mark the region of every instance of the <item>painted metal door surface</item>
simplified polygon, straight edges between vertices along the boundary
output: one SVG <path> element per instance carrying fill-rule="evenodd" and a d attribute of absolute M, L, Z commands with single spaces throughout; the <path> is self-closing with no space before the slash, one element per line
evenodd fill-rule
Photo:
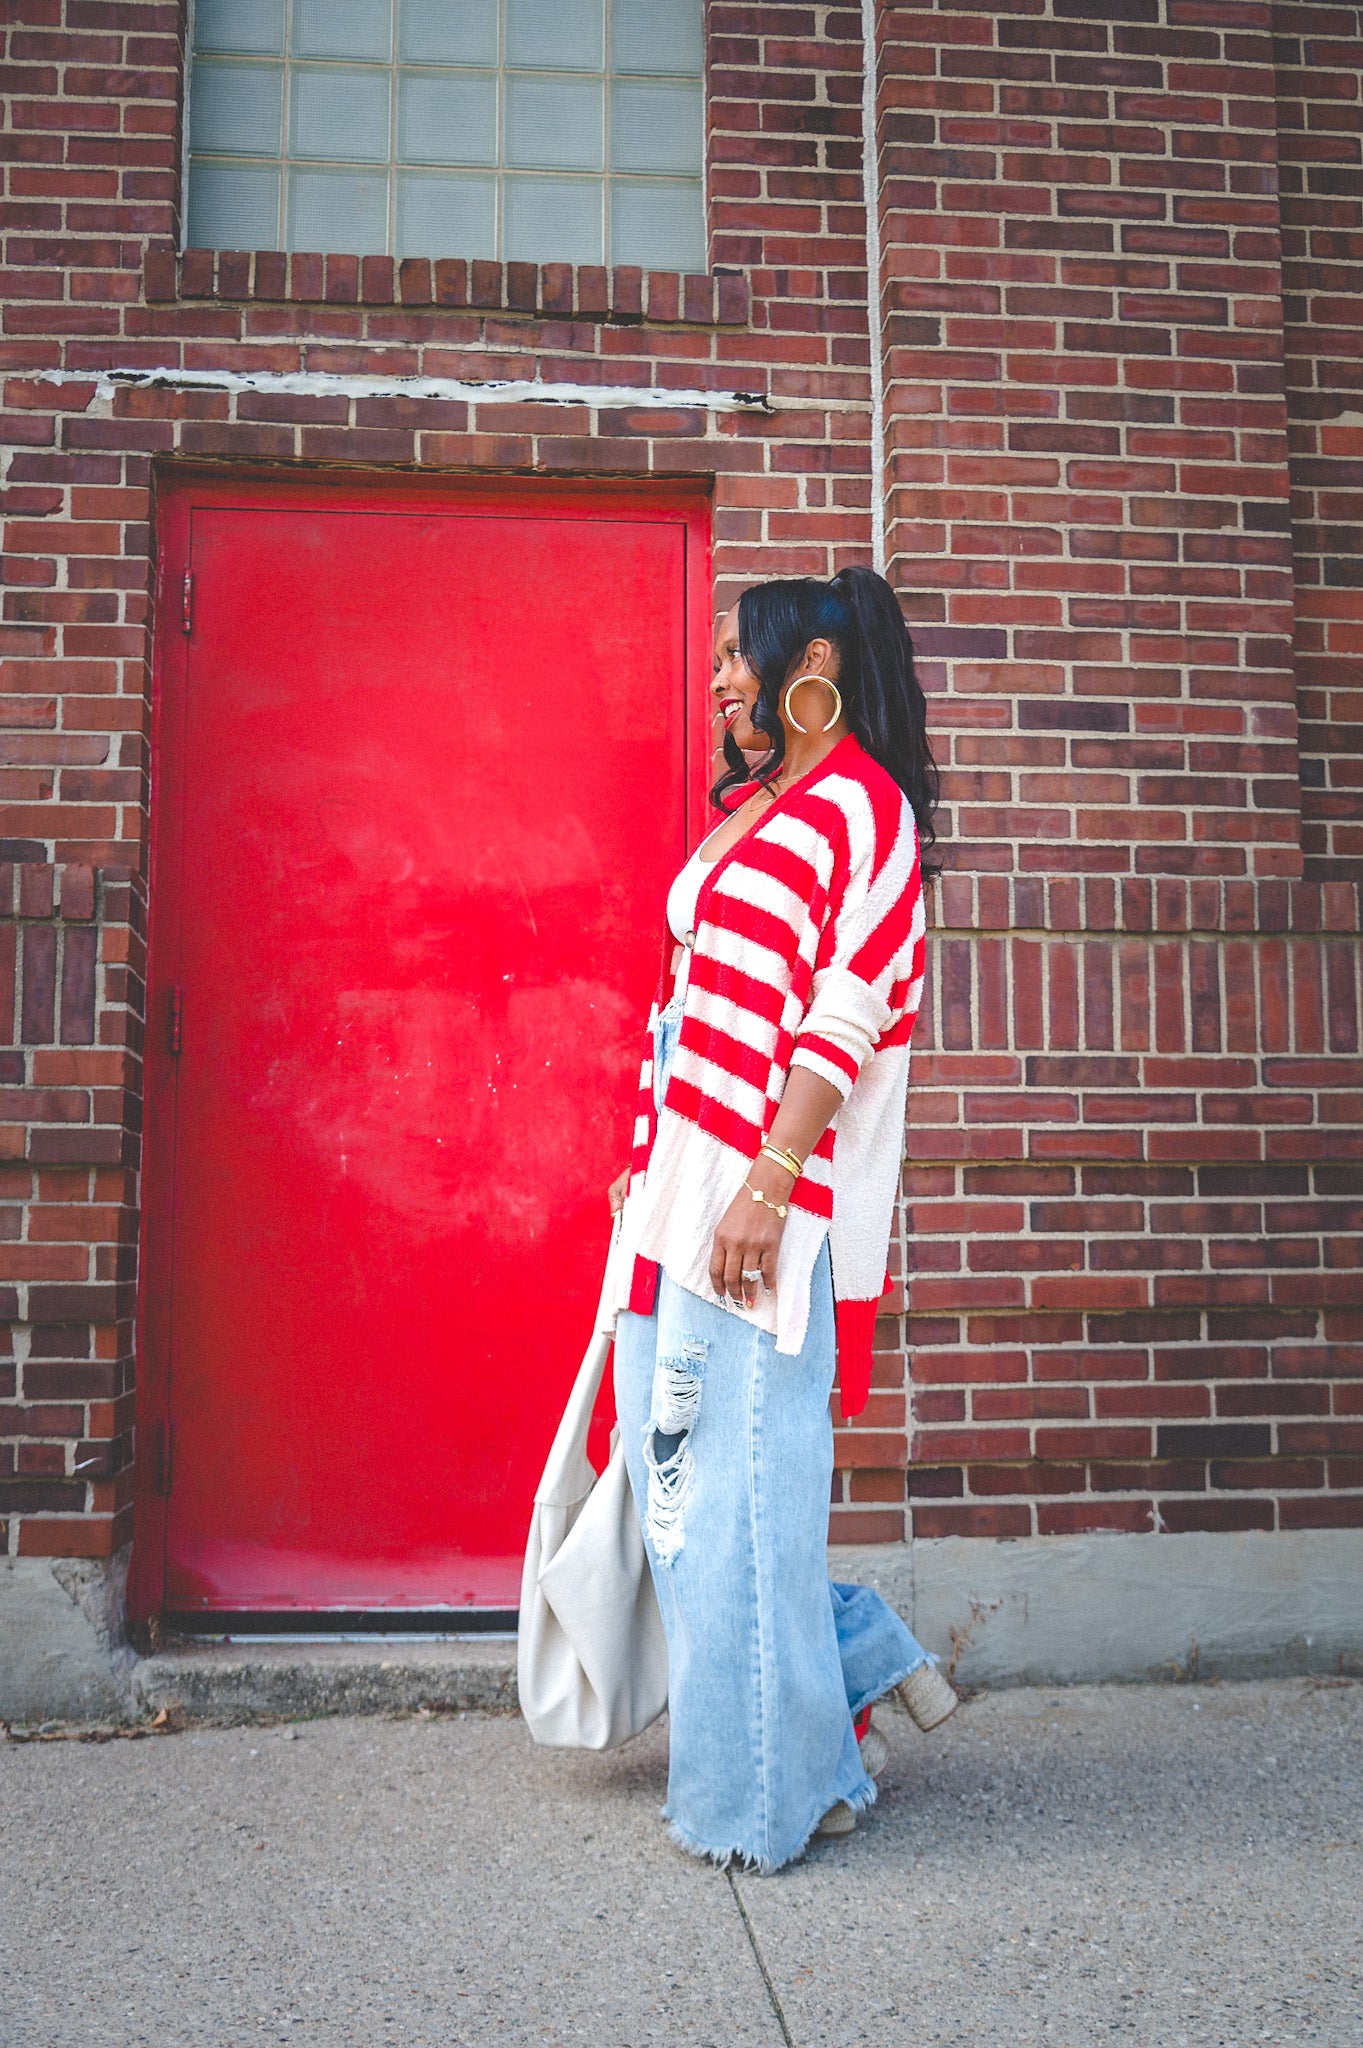
<path fill-rule="evenodd" d="M 176 492 L 164 517 L 143 1336 L 168 1426 L 152 1487 L 161 1500 L 167 1610 L 514 1606 L 534 1483 L 590 1325 L 608 1229 L 603 1187 L 626 1158 L 663 893 L 687 846 L 687 648 L 705 661 L 704 512 L 697 500 L 511 486 L 453 496 L 217 486 Z"/>

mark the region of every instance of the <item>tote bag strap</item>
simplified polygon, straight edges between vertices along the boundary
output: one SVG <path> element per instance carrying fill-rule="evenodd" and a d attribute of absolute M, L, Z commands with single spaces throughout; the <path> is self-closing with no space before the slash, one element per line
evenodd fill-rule
<path fill-rule="evenodd" d="M 612 1342 L 614 1317 L 612 1302 L 614 1266 L 620 1230 L 619 1213 L 614 1219 L 606 1267 L 591 1336 L 552 1445 L 535 1496 L 536 1504 L 569 1507 L 581 1501 L 597 1477 L 586 1452 L 588 1430 Z"/>

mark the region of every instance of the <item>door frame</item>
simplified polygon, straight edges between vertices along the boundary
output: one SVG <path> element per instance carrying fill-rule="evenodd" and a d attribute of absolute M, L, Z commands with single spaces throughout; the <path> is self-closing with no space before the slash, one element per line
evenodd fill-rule
<path fill-rule="evenodd" d="M 713 757 L 703 686 L 711 666 L 711 482 L 707 479 L 640 481 L 547 480 L 522 473 L 434 478 L 414 474 L 256 470 L 248 466 L 199 470 L 177 465 L 158 471 L 155 519 L 156 570 L 150 716 L 150 778 L 146 997 L 143 1066 L 142 1172 L 134 1332 L 135 1388 L 134 1537 L 128 1591 L 129 1622 L 142 1626 L 160 1616 L 164 1595 L 169 1487 L 173 1480 L 170 1433 L 172 1227 L 174 1211 L 177 1062 L 170 1048 L 171 1004 L 180 969 L 185 906 L 182 868 L 173 839 L 181 813 L 176 777 L 183 771 L 188 654 L 192 627 L 192 590 L 187 583 L 195 508 L 365 510 L 388 504 L 395 509 L 440 511 L 519 501 L 536 514 L 619 516 L 683 526 L 685 555 L 683 648 L 687 850 L 691 851 L 705 832 Z"/>

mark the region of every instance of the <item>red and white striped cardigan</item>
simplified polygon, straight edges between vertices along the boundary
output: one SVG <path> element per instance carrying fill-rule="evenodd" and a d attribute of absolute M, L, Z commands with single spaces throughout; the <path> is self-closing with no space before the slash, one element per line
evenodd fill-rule
<path fill-rule="evenodd" d="M 791 1066 L 805 1066 L 832 1083 L 843 1099 L 795 1185 L 778 1255 L 775 1297 L 761 1291 L 756 1309 L 726 1308 L 774 1332 L 778 1352 L 798 1353 L 807 1327 L 811 1272 L 825 1236 L 831 1245 L 842 1410 L 855 1415 L 868 1399 L 875 1310 L 886 1285 L 887 1250 L 902 1157 L 910 1039 L 924 984 L 925 930 L 917 831 L 912 809 L 894 780 L 849 734 L 810 772 L 770 805 L 759 822 L 713 864 L 700 890 L 680 1031 L 660 1114 L 653 1111 L 652 1031 L 673 990 L 671 934 L 664 931 L 663 967 L 641 1074 L 631 1178 L 616 1249 L 616 1307 L 651 1313 L 660 1266 L 679 1284 L 715 1302 L 707 1273 L 713 1235 L 771 1127 Z"/>

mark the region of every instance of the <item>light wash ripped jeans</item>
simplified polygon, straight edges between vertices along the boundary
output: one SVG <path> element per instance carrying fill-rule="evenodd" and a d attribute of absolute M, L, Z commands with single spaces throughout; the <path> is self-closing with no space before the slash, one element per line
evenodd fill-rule
<path fill-rule="evenodd" d="M 876 1788 L 861 1763 L 852 1717 L 923 1663 L 928 1654 L 876 1591 L 829 1582 L 826 1545 L 834 1444 L 829 1406 L 835 1361 L 834 1309 L 827 1243 L 814 1267 L 808 1331 L 799 1356 L 777 1355 L 773 1336 L 661 1275 L 653 1315 L 620 1314 L 615 1336 L 615 1387 L 621 1437 L 668 1640 L 670 1753 L 666 1819 L 677 1843 L 725 1865 L 735 1859 L 770 1873 L 800 1853 L 821 1816 L 840 1799 L 857 1809 L 873 1803 Z M 675 1047 L 679 1014 L 659 1018 L 655 1086 L 659 1094 Z"/>

